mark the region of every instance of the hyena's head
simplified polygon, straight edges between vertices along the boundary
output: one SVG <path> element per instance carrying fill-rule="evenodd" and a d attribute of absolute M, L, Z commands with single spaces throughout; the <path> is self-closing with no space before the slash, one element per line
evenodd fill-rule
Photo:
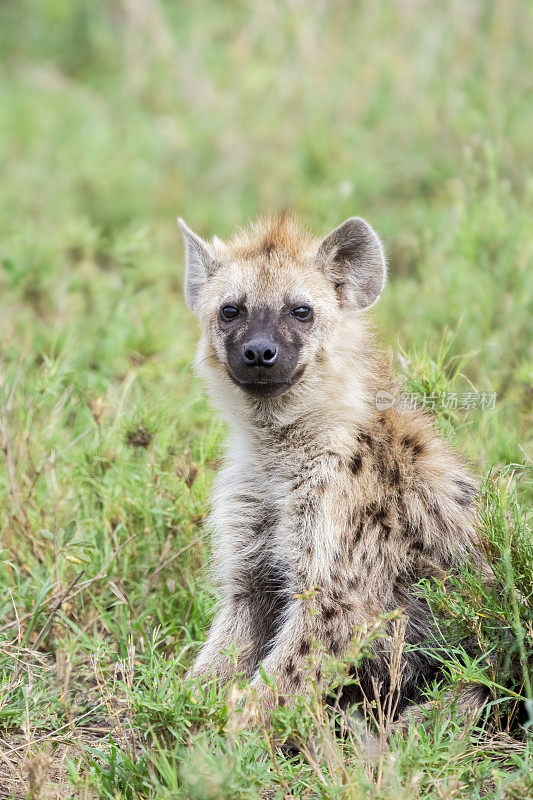
<path fill-rule="evenodd" d="M 369 308 L 378 298 L 385 282 L 385 261 L 380 241 L 371 226 L 359 217 L 350 218 L 321 240 L 315 239 L 298 227 L 291 217 L 283 216 L 257 222 L 246 232 L 241 232 L 225 243 L 216 238 L 210 243 L 204 241 L 179 220 L 186 251 L 185 299 L 190 308 L 199 318 L 202 328 L 200 359 L 224 373 L 248 395 L 265 398 L 280 395 L 300 380 L 312 364 L 323 357 L 332 338 L 348 315 Z"/>

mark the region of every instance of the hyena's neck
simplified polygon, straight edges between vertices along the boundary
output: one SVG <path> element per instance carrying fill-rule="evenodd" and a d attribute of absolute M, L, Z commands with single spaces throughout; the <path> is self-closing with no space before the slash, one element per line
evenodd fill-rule
<path fill-rule="evenodd" d="M 269 441 L 272 435 L 283 441 L 288 430 L 292 432 L 288 445 L 292 450 L 299 439 L 305 446 L 306 452 L 314 444 L 318 449 L 332 447 L 334 442 L 342 442 L 344 431 L 351 441 L 356 431 L 370 428 L 378 414 L 376 406 L 376 395 L 380 383 L 375 374 L 346 369 L 342 374 L 335 374 L 324 364 L 276 402 L 255 404 L 248 415 L 248 429 L 253 438 Z"/>

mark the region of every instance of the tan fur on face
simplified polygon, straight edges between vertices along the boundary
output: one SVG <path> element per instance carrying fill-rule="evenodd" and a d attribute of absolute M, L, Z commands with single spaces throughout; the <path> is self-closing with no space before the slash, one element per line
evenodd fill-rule
<path fill-rule="evenodd" d="M 228 243 L 229 251 L 234 258 L 255 262 L 262 258 L 279 260 L 288 258 L 295 264 L 302 260 L 302 255 L 313 248 L 313 238 L 307 231 L 303 230 L 289 214 L 281 214 L 253 222 L 247 231 L 242 231 L 235 233 Z"/>
<path fill-rule="evenodd" d="M 202 322 L 202 335 L 197 355 L 197 365 L 207 381 L 212 395 L 219 400 L 220 405 L 233 410 L 241 418 L 251 409 L 255 414 L 257 404 L 244 396 L 227 377 L 218 320 L 219 306 L 245 299 L 252 310 L 259 305 L 281 305 L 287 295 L 296 302 L 304 301 L 313 306 L 316 318 L 315 330 L 302 354 L 302 361 L 312 361 L 313 371 L 308 370 L 299 384 L 275 403 L 264 406 L 258 411 L 268 415 L 274 410 L 284 420 L 306 411 L 309 395 L 316 395 L 315 413 L 326 413 L 341 387 L 351 394 L 347 414 L 351 416 L 354 404 L 359 405 L 359 415 L 364 416 L 368 398 L 359 389 L 370 382 L 381 387 L 390 385 L 391 379 L 382 360 L 370 355 L 369 324 L 358 308 L 340 308 L 335 286 L 317 266 L 315 258 L 321 242 L 298 227 L 293 218 L 284 215 L 253 223 L 249 230 L 236 233 L 227 243 L 218 243 L 216 250 L 217 267 L 203 294 L 198 314 Z M 360 376 L 355 384 L 346 372 L 346 360 Z"/>
<path fill-rule="evenodd" d="M 194 289 L 194 302 L 202 330 L 197 363 L 231 428 L 226 462 L 215 483 L 211 521 L 214 539 L 213 572 L 221 593 L 221 607 L 193 670 L 198 675 L 214 674 L 230 680 L 239 668 L 251 677 L 254 689 L 268 705 L 275 699 L 257 671 L 260 660 L 286 699 L 305 688 L 309 652 L 317 643 L 339 656 L 345 652 L 357 627 L 371 623 L 379 613 L 401 608 L 408 617 L 402 665 L 402 696 L 398 712 L 419 695 L 423 682 L 438 675 L 438 667 L 422 644 L 432 636 L 430 610 L 411 588 L 420 577 L 445 575 L 468 559 L 486 569 L 477 545 L 474 502 L 475 486 L 460 460 L 436 434 L 431 420 L 419 411 L 377 410 L 375 400 L 378 389 L 398 390 L 388 364 L 374 344 L 371 328 L 357 301 L 372 303 L 383 281 L 379 271 L 382 252 L 371 227 L 354 217 L 323 241 L 336 247 L 324 254 L 324 244 L 300 229 L 289 216 L 259 221 L 225 243 L 216 241 L 197 257 L 206 263 Z M 251 398 L 229 379 L 219 309 L 226 303 L 245 303 L 251 314 L 264 305 L 280 309 L 288 297 L 292 303 L 308 302 L 316 315 L 299 354 L 302 377 L 284 393 L 274 398 Z M 375 680 L 386 692 L 389 654 L 385 641 L 359 669 L 360 693 L 372 695 Z M 233 644 L 240 653 L 237 665 L 220 652 Z"/>

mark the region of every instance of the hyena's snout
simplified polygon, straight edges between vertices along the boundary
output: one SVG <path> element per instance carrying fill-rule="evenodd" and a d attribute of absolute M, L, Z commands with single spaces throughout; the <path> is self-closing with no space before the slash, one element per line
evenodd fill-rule
<path fill-rule="evenodd" d="M 272 335 L 262 333 L 254 335 L 246 334 L 240 342 L 229 342 L 226 349 L 227 357 L 227 370 L 230 377 L 237 385 L 247 393 L 259 397 L 274 397 L 288 390 L 301 375 L 304 370 L 298 368 L 298 353 L 285 346 L 283 342 L 276 342 Z"/>
<path fill-rule="evenodd" d="M 233 305 L 231 318 L 226 320 L 228 310 L 224 306 L 222 318 L 218 323 L 218 336 L 222 339 L 225 352 L 225 366 L 232 381 L 248 394 L 258 397 L 274 397 L 287 391 L 302 375 L 301 354 L 302 338 L 295 329 L 291 315 L 280 302 L 279 307 L 240 308 Z"/>
<path fill-rule="evenodd" d="M 262 337 L 255 338 L 245 343 L 242 348 L 242 356 L 244 363 L 247 367 L 254 367 L 259 366 L 269 368 L 273 367 L 277 363 L 279 351 L 277 344 L 269 338 Z"/>

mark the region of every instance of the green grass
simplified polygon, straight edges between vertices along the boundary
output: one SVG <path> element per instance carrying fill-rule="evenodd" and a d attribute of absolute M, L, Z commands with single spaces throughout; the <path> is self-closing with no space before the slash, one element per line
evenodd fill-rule
<path fill-rule="evenodd" d="M 525 166 L 531 161 L 533 13 L 523 2 L 397 3 L 159 2 L 84 0 L 6 0 L 0 7 L 0 441 L 0 785 L 15 796 L 52 797 L 151 798 L 473 798 L 529 798 L 533 792 L 528 716 L 517 714 L 516 695 L 531 699 L 533 560 L 530 528 L 532 429 L 533 184 Z M 196 646 L 204 638 L 215 599 L 205 571 L 209 547 L 201 525 L 225 433 L 191 368 L 198 330 L 182 299 L 182 251 L 174 219 L 180 213 L 200 233 L 224 235 L 256 214 L 287 206 L 322 234 L 353 213 L 367 217 L 384 238 L 389 261 L 389 284 L 374 314 L 386 347 L 392 347 L 409 393 L 497 392 L 495 409 L 436 408 L 438 427 L 484 478 L 479 517 L 501 590 L 486 590 L 467 572 L 454 582 L 424 587 L 441 616 L 441 650 L 451 681 L 482 682 L 491 689 L 491 711 L 473 728 L 438 707 L 403 739 L 397 734 L 375 763 L 362 755 L 356 737 L 336 737 L 319 698 L 277 714 L 275 730 L 305 743 L 311 735 L 326 747 L 321 760 L 305 748 L 296 756 L 278 750 L 270 732 L 230 736 L 232 696 L 211 686 L 202 696 L 184 678 Z M 472 663 L 460 658 L 459 633 L 474 632 L 488 657 Z M 56 790 L 39 787 L 43 775 Z"/>

